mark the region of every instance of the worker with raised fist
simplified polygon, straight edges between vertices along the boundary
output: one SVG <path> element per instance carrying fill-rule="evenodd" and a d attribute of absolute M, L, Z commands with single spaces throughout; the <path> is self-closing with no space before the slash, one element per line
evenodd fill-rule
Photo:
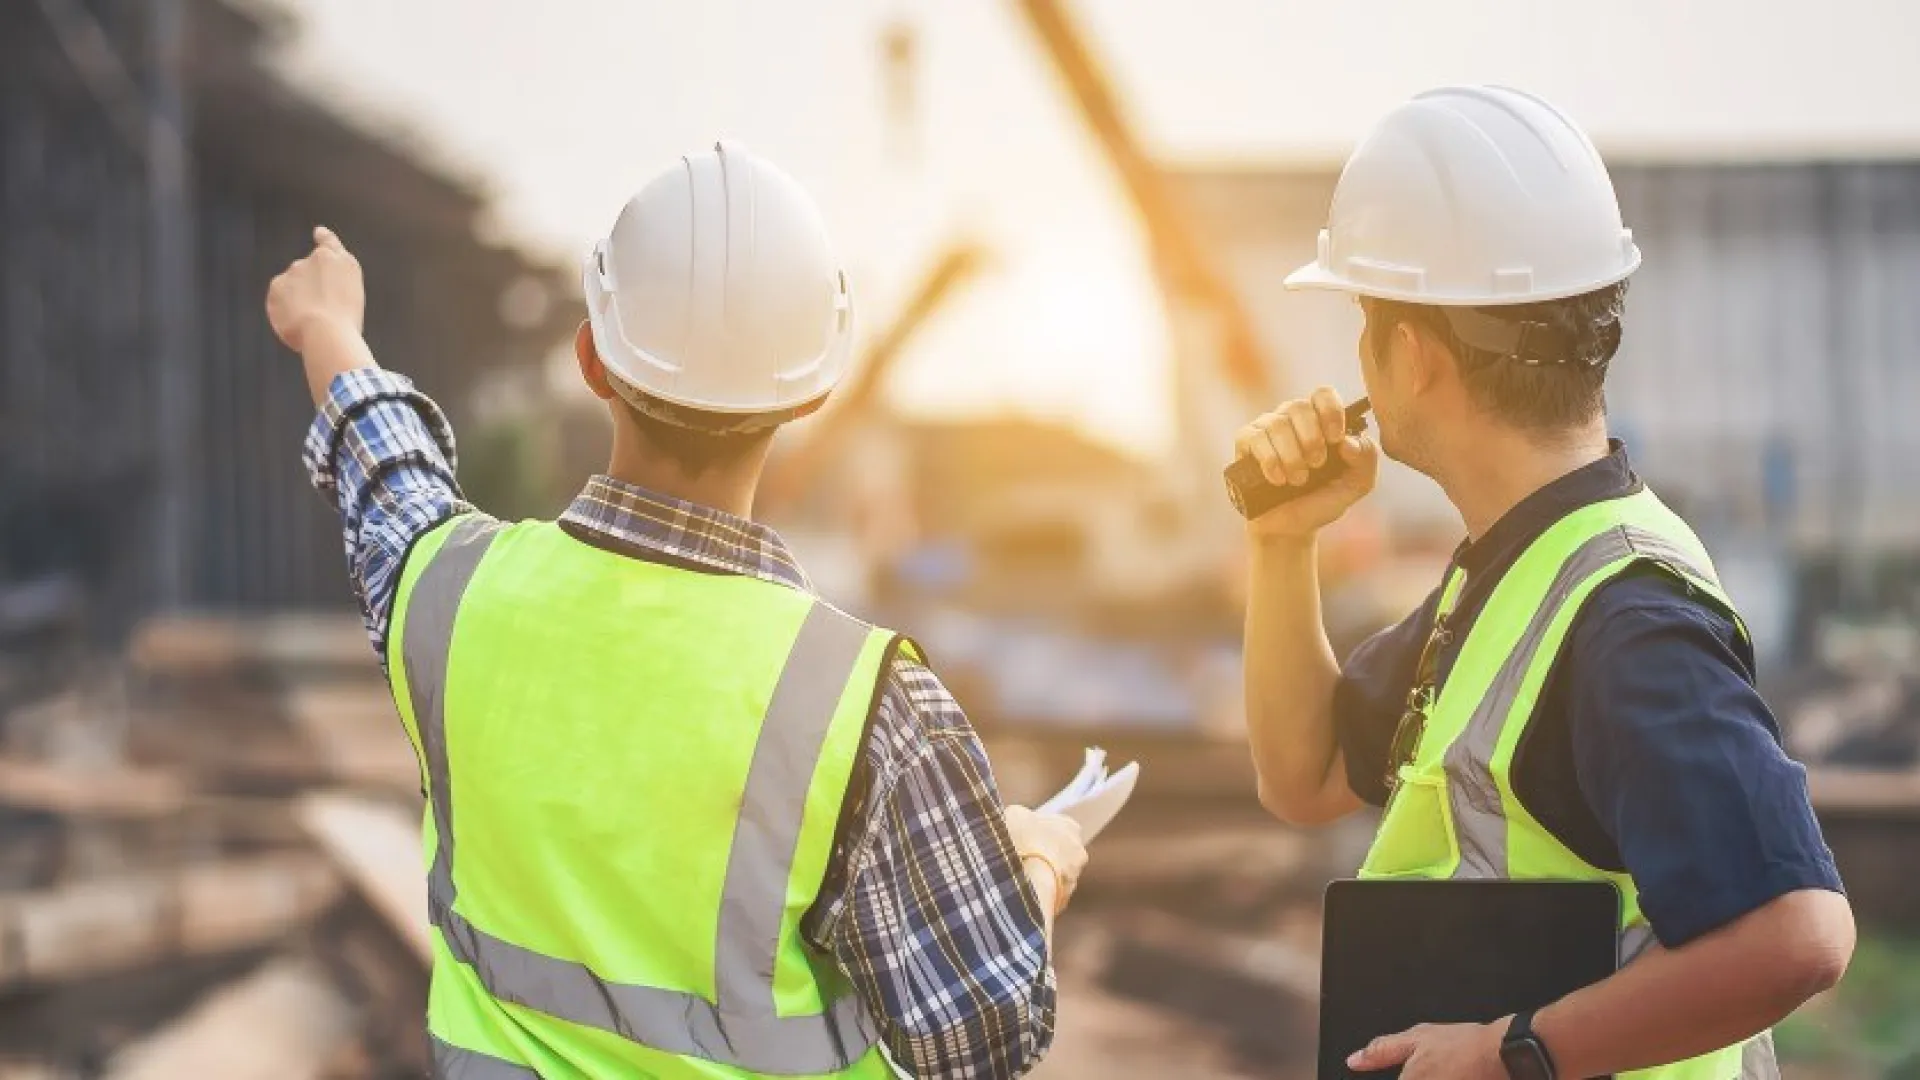
<path fill-rule="evenodd" d="M 467 504 L 455 479 L 453 435 L 445 415 L 404 377 L 378 368 L 360 330 L 365 299 L 358 262 L 330 231 L 270 286 L 267 313 L 278 336 L 302 356 L 318 415 L 306 446 L 313 482 L 341 511 L 351 578 L 418 759 L 427 800 L 428 904 L 437 935 L 428 1019 L 437 1078 L 448 1079 L 765 1076 L 1012 1078 L 1029 1070 L 1050 1047 L 1056 1005 L 1049 932 L 1087 857 L 1075 822 L 1003 804 L 969 721 L 910 640 L 841 612 L 822 599 L 777 533 L 752 519 L 755 492 L 776 428 L 818 409 L 848 368 L 853 301 L 815 204 L 790 176 L 726 142 L 677 162 L 635 195 L 582 263 L 586 314 L 574 341 L 582 378 L 614 420 L 613 458 L 558 521 L 501 522 Z"/>

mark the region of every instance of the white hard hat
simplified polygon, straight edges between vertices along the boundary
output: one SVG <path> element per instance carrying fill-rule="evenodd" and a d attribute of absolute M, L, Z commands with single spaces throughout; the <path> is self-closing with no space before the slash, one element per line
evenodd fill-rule
<path fill-rule="evenodd" d="M 1447 87 L 1424 93 L 1390 112 L 1356 149 L 1338 180 L 1326 228 L 1319 233 L 1317 259 L 1286 278 L 1287 287 L 1329 289 L 1384 299 L 1444 306 L 1505 305 L 1557 299 L 1592 291 L 1622 281 L 1638 267 L 1642 256 L 1623 222 L 1610 178 L 1592 142 L 1567 115 L 1535 96 L 1503 87 Z"/>
<path fill-rule="evenodd" d="M 620 395 L 641 410 L 669 421 L 686 422 L 685 411 L 714 415 L 693 426 L 722 429 L 765 428 L 805 411 L 831 391 L 848 367 L 853 313 L 845 276 L 833 253 L 821 213 L 799 183 L 773 165 L 732 142 L 721 142 L 710 152 L 687 155 L 629 199 L 607 238 L 595 244 L 584 261 L 583 286 L 594 344 Z"/>

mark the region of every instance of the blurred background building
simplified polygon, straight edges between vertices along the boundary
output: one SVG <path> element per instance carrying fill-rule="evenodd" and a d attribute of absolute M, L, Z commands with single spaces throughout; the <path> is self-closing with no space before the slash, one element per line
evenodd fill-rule
<path fill-rule="evenodd" d="M 292 359 L 278 349 L 263 321 L 261 283 L 302 252 L 313 222 L 324 219 L 354 238 L 383 301 L 373 305 L 368 333 L 429 392 L 461 400 L 490 372 L 527 360 L 572 324 L 560 301 L 572 284 L 549 264 L 474 236 L 483 202 L 472 179 L 453 175 L 357 128 L 273 74 L 264 57 L 294 26 L 287 14 L 218 3 L 34 1 L 0 11 L 1 84 L 0 330 L 0 493 L 10 577 L 70 573 L 86 587 L 90 610 L 109 629 L 160 606 L 247 609 L 340 604 L 339 546 L 332 514 L 304 488 L 295 444 L 312 412 Z M 166 161 L 178 159 L 179 184 L 168 184 Z"/>
<path fill-rule="evenodd" d="M 830 598 L 916 635 L 984 733 L 1009 798 L 1044 796 L 1092 740 L 1146 763 L 1139 805 L 1106 837 L 1061 942 L 1066 1010 L 1052 1077 L 1298 1076 L 1311 1066 L 1319 885 L 1354 866 L 1367 825 L 1313 838 L 1271 824 L 1254 805 L 1240 712 L 1242 547 L 1218 477 L 1233 430 L 1254 413 L 1323 382 L 1357 393 L 1355 311 L 1279 285 L 1312 251 L 1345 152 L 1381 110 L 1447 80 L 1515 82 L 1562 102 L 1597 134 L 1647 262 L 1634 279 L 1608 404 L 1642 471 L 1703 533 L 1752 625 L 1789 745 L 1812 764 L 1819 809 L 1871 933 L 1851 978 L 1782 1033 L 1798 1076 L 1875 1076 L 1920 1062 L 1920 903 L 1910 885 L 1920 791 L 1920 438 L 1905 416 L 1920 399 L 1920 9 L 1897 0 L 1837 0 L 1818 9 L 1635 0 L 1604 12 L 1502 0 L 1376 6 L 837 0 L 833 3 L 442 0 L 16 0 L 0 9 L 0 942 L 0 1040 L 0 1078 L 256 1075 L 215 1050 L 252 1046 L 273 1076 L 417 1076 L 423 971 L 407 918 L 418 779 L 351 607 L 334 515 L 307 487 L 298 452 L 311 413 L 295 361 L 271 341 L 263 289 L 323 221 L 345 236 L 367 266 L 374 351 L 445 405 L 461 433 L 462 479 L 473 500 L 504 516 L 554 514 L 606 457 L 608 421 L 572 371 L 576 254 L 660 162 L 722 134 L 743 136 L 818 192 L 852 267 L 863 328 L 860 372 L 829 409 L 782 438 L 761 503 Z M 1432 589 L 1461 527 L 1430 481 L 1389 466 L 1378 493 L 1333 532 L 1322 556 L 1331 631 L 1344 651 Z"/>

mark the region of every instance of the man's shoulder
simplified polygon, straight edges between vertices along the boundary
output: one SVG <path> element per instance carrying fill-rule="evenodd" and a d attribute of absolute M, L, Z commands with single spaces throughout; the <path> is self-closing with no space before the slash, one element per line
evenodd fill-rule
<path fill-rule="evenodd" d="M 972 735 L 972 728 L 964 711 L 944 683 L 915 649 L 900 646 L 894 650 L 876 702 L 876 728 L 882 720 L 902 739 L 924 739 L 953 734 Z"/>
<path fill-rule="evenodd" d="M 1676 629 L 1702 629 L 1730 642 L 1740 634 L 1734 613 L 1721 601 L 1663 562 L 1648 561 L 1637 563 L 1596 589 L 1580 611 L 1574 632 L 1603 630 L 1627 623 Z"/>
<path fill-rule="evenodd" d="M 1662 670 L 1682 665 L 1730 668 L 1744 680 L 1754 679 L 1754 653 L 1735 611 L 1672 568 L 1656 562 L 1639 563 L 1597 588 L 1581 607 L 1570 630 L 1568 658 L 1575 672 L 1603 675 L 1615 665 L 1656 663 Z"/>
<path fill-rule="evenodd" d="M 865 756 L 868 770 L 879 788 L 887 788 L 904 772 L 929 758 L 940 740 L 974 735 L 967 716 L 942 681 L 914 650 L 896 646 L 877 688 L 866 734 Z"/>

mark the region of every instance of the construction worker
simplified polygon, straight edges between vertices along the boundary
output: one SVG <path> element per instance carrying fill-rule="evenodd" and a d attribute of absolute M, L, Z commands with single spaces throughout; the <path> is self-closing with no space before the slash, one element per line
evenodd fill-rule
<path fill-rule="evenodd" d="M 1389 113 L 1355 151 L 1339 180 L 1316 260 L 1288 277 L 1288 287 L 1350 293 L 1365 316 L 1358 354 L 1380 441 L 1344 434 L 1341 397 L 1325 387 L 1254 420 L 1235 440 L 1275 484 L 1297 484 L 1335 453 L 1349 466 L 1339 479 L 1253 520 L 1244 686 L 1261 802 L 1288 823 L 1320 826 L 1369 804 L 1385 807 L 1362 877 L 1611 880 L 1623 894 L 1623 967 L 1615 977 L 1489 1025 L 1428 1025 L 1380 1038 L 1352 1057 L 1357 1071 L 1404 1066 L 1403 1077 L 1571 1078 L 1620 1073 L 1684 1080 L 1777 1075 L 1767 1028 L 1843 974 L 1855 939 L 1851 913 L 1809 802 L 1803 769 L 1782 752 L 1777 725 L 1755 688 L 1752 644 L 1699 539 L 1634 473 L 1622 444 L 1608 439 L 1602 382 L 1621 337 L 1626 280 L 1641 260 L 1597 151 L 1575 122 L 1541 99 L 1505 88 L 1463 87 L 1427 92 Z M 1468 538 L 1425 604 L 1338 663 L 1321 625 L 1315 536 L 1373 488 L 1381 452 L 1435 479 L 1463 518 Z"/>
<path fill-rule="evenodd" d="M 917 1077 L 1000 1078 L 1023 1074 L 1049 1049 L 1055 1012 L 1049 934 L 1086 858 L 1073 821 L 1001 804 L 985 754 L 963 713 L 908 640 L 845 615 L 818 597 L 778 534 L 751 519 L 754 492 L 776 427 L 819 408 L 848 367 L 853 306 L 818 209 L 795 181 L 761 158 L 727 143 L 680 160 L 636 194 L 583 263 L 587 315 L 574 340 L 581 375 L 614 418 L 613 458 L 558 521 L 499 522 L 463 502 L 447 418 L 405 378 L 379 369 L 361 335 L 363 288 L 359 265 L 330 231 L 271 285 L 266 306 L 276 334 L 302 357 L 318 415 L 306 444 L 312 480 L 341 510 L 353 583 L 422 769 L 435 959 L 428 1018 L 436 1075 L 444 1078 L 892 1076 L 891 1063 Z"/>

